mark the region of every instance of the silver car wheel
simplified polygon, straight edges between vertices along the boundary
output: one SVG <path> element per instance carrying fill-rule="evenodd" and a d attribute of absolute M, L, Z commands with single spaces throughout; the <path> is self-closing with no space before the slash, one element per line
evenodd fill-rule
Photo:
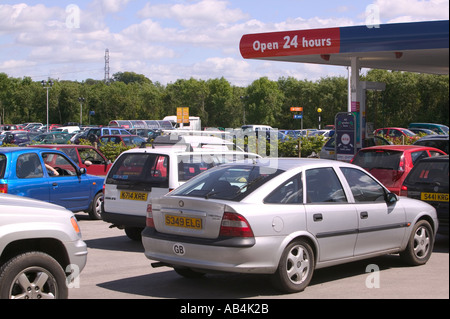
<path fill-rule="evenodd" d="M 408 244 L 405 250 L 400 253 L 400 257 L 407 263 L 414 266 L 418 265 L 422 265 L 426 263 L 429 259 L 432 253 L 433 248 L 434 244 L 434 232 L 429 222 L 425 220 L 421 220 L 415 224 L 410 236 Z"/>
<path fill-rule="evenodd" d="M 19 274 L 16 277 L 11 288 L 10 298 L 15 299 L 55 299 L 57 294 L 57 288 L 56 279 L 48 272 L 44 269 L 40 267 L 31 267 L 24 270 Z"/>
<path fill-rule="evenodd" d="M 288 279 L 293 283 L 297 285 L 303 283 L 308 276 L 308 272 L 310 271 L 310 258 L 307 251 L 304 247 L 300 245 L 295 245 L 297 246 L 292 247 L 287 257 L 286 268 Z"/>
<path fill-rule="evenodd" d="M 414 235 L 414 253 L 418 258 L 422 258 L 426 256 L 427 255 L 430 248 L 430 235 L 428 232 L 427 228 L 422 226 L 417 229 Z"/>
<path fill-rule="evenodd" d="M 290 243 L 284 250 L 279 262 L 277 270 L 271 277 L 273 285 L 278 289 L 284 292 L 298 292 L 303 290 L 307 287 L 311 280 L 314 272 L 315 263 L 314 258 L 315 258 L 314 253 L 310 245 L 306 240 L 299 239 Z"/>

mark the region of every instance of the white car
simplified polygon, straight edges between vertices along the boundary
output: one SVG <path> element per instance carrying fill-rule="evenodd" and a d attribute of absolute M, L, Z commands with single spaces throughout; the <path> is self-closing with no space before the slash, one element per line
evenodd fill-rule
<path fill-rule="evenodd" d="M 309 283 L 315 269 L 387 254 L 398 253 L 408 262 L 414 265 L 425 264 L 432 252 L 438 222 L 435 209 L 426 203 L 389 193 L 385 187 L 363 169 L 354 165 L 337 161 L 313 159 L 262 159 L 255 162 L 226 164 L 209 170 L 184 184 L 169 194 L 153 201 L 151 206 L 147 208 L 147 226 L 142 233 L 142 240 L 147 258 L 155 261 L 154 266 L 170 266 L 183 276 L 196 276 L 212 271 L 270 274 L 276 286 L 286 292 L 302 291 Z"/>
<path fill-rule="evenodd" d="M 134 149 L 124 152 L 116 159 L 107 176 L 104 183 L 104 199 L 102 205 L 102 220 L 124 230 L 130 239 L 141 241 L 141 231 L 145 228 L 147 209 L 153 199 L 162 196 L 178 187 L 188 180 L 206 170 L 221 164 L 244 159 L 252 159 L 261 158 L 257 154 L 235 151 L 231 151 L 216 149 L 207 144 L 205 148 L 195 147 L 193 151 L 185 151 L 186 146 L 177 144 L 173 147 L 163 146 L 156 148 L 146 148 Z"/>
<path fill-rule="evenodd" d="M 76 287 L 78 276 L 85 266 L 87 258 L 87 247 L 81 236 L 81 232 L 73 213 L 60 206 L 32 199 L 5 194 L 0 194 L 0 299 L 39 299 L 68 298 L 69 287 Z"/>

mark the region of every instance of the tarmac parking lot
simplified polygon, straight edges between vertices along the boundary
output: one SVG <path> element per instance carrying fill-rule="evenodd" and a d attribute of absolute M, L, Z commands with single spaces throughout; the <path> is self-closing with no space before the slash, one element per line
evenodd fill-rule
<path fill-rule="evenodd" d="M 449 299 L 449 236 L 438 235 L 432 257 L 426 265 L 417 267 L 405 266 L 396 255 L 385 256 L 358 262 L 316 270 L 311 283 L 303 292 L 291 294 L 281 294 L 272 287 L 267 277 L 259 275 L 225 274 L 209 274 L 199 279 L 187 279 L 180 276 L 168 267 L 152 268 L 151 261 L 144 256 L 142 244 L 129 239 L 122 230 L 115 228 L 110 229 L 108 224 L 102 221 L 91 221 L 86 214 L 76 214 L 81 228 L 83 239 L 87 243 L 89 252 L 86 266 L 69 292 L 69 299 L 320 299 Z"/>

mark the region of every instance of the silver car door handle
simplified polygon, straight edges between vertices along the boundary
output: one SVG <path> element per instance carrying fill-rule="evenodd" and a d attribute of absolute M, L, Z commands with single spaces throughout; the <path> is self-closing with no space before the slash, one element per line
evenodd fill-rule
<path fill-rule="evenodd" d="M 363 219 L 367 219 L 368 217 L 368 212 L 366 211 L 360 213 L 360 218 Z"/>

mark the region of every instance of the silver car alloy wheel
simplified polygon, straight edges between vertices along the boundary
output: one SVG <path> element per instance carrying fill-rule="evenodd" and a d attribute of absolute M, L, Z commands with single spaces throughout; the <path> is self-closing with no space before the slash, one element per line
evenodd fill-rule
<path fill-rule="evenodd" d="M 57 282 L 53 275 L 44 269 L 36 266 L 25 269 L 16 276 L 11 286 L 10 293 L 10 299 L 55 299 L 58 293 Z"/>
<path fill-rule="evenodd" d="M 311 270 L 310 257 L 308 251 L 301 245 L 294 245 L 290 250 L 287 256 L 286 265 L 287 276 L 292 283 L 297 285 L 301 284 L 308 278 L 308 274 Z"/>
<path fill-rule="evenodd" d="M 418 227 L 414 235 L 414 253 L 417 258 L 421 258 L 426 257 L 431 246 L 431 241 L 430 237 L 431 235 L 428 231 L 428 229 L 424 226 L 420 226 L 422 227 Z"/>

